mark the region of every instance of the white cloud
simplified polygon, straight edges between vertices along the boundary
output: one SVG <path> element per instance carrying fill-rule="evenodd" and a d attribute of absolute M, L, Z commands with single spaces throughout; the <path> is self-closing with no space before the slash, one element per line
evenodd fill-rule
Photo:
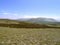
<path fill-rule="evenodd" d="M 0 13 L 1 17 L 0 18 L 5 18 L 10 19 L 14 19 L 18 18 L 18 14 L 14 13 L 4 12 L 2 12 Z"/>
<path fill-rule="evenodd" d="M 2 13 L 3 15 L 7 15 L 11 13 Z"/>
<path fill-rule="evenodd" d="M 49 18 L 60 19 L 60 17 L 58 16 L 53 16 L 47 15 L 49 16 L 38 15 L 40 16 L 36 15 L 30 15 L 32 16 L 28 15 L 26 15 L 20 18 L 40 18 L 38 17 Z"/>
<path fill-rule="evenodd" d="M 23 16 L 23 18 L 38 18 L 40 16 L 32 16 L 27 15 Z"/>
<path fill-rule="evenodd" d="M 17 16 L 19 14 L 13 13 L 4 12 L 0 13 L 0 14 L 5 15 L 9 16 L 8 15 L 10 16 L 11 15 Z"/>
<path fill-rule="evenodd" d="M 53 15 L 49 14 L 51 15 L 46 14 L 42 14 L 30 15 L 26 15 L 15 13 L 3 12 L 1 13 L 0 14 L 1 14 L 5 17 L 1 17 L 4 18 L 14 19 L 25 18 L 36 18 L 40 17 L 49 18 L 60 19 L 60 16 Z"/>

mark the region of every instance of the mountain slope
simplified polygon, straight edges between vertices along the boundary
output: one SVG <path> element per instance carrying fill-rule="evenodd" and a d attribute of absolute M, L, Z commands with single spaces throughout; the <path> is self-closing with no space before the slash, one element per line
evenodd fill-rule
<path fill-rule="evenodd" d="M 2 27 L 12 27 L 12 28 L 52 28 L 52 27 L 60 27 L 60 22 L 55 22 L 55 20 L 54 21 L 51 21 L 51 20 L 50 21 L 45 21 L 45 19 L 42 20 L 40 18 L 36 18 L 32 20 L 30 19 L 29 20 L 25 20 L 26 21 L 10 20 L 10 19 L 0 19 L 0 26 L 2 26 Z M 35 21 L 34 23 L 33 21 Z M 40 20 L 40 21 L 39 20 Z M 38 22 L 39 21 L 39 22 Z M 47 22 L 48 22 L 48 23 Z"/>
<path fill-rule="evenodd" d="M 32 23 L 21 21 L 14 20 L 4 19 L 0 19 L 0 27 L 4 27 L 17 28 L 48 28 L 49 26 L 41 24 Z"/>
<path fill-rule="evenodd" d="M 51 23 L 49 24 L 54 23 L 59 22 L 57 20 L 50 18 L 35 18 L 27 19 L 23 18 L 25 19 L 21 19 L 18 21 L 25 21 L 35 23 L 42 24 L 46 24 Z"/>

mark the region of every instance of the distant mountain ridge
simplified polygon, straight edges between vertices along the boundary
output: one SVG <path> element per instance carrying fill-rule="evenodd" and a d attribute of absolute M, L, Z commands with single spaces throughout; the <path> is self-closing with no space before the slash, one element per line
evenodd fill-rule
<path fill-rule="evenodd" d="M 0 19 L 0 27 L 4 27 L 15 28 L 49 28 L 49 26 L 47 25 L 40 24 L 32 23 L 21 21 L 14 20 L 6 19 Z"/>
<path fill-rule="evenodd" d="M 5 26 L 9 27 L 7 26 L 11 27 L 15 27 L 20 28 L 20 27 L 24 28 L 22 27 L 31 28 L 36 28 L 34 27 L 38 28 L 42 28 L 45 27 L 43 28 L 50 27 L 59 27 L 60 29 L 60 22 L 57 21 L 57 20 L 49 18 L 26 18 L 28 19 L 24 18 L 26 19 L 22 18 L 24 19 L 21 19 L 17 20 L 19 19 L 14 20 L 8 19 L 0 19 L 0 26 Z"/>
<path fill-rule="evenodd" d="M 32 18 L 28 19 L 26 18 L 18 20 L 21 21 L 25 21 L 35 23 L 45 23 L 43 24 L 48 23 L 53 23 L 60 22 L 56 20 L 51 18 L 45 18 L 39 17 L 41 18 Z"/>
<path fill-rule="evenodd" d="M 27 20 L 25 21 L 30 20 L 37 20 L 42 21 L 40 20 L 47 21 L 52 21 L 53 22 L 58 21 L 52 18 L 45 18 L 39 17 L 41 18 L 22 18 L 17 20 L 21 20 L 23 21 Z"/>
<path fill-rule="evenodd" d="M 51 22 L 57 22 L 57 20 L 50 18 L 33 18 L 28 21 L 42 21 L 45 22 L 43 21 L 48 22 L 46 21 Z"/>

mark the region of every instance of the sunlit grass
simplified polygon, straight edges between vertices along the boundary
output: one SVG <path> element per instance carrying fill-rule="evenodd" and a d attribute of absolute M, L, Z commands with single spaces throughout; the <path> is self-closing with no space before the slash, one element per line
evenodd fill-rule
<path fill-rule="evenodd" d="M 39 29 L 28 29 L 22 28 L 18 29 L 16 28 L 12 28 L 0 27 L 0 45 L 60 45 L 60 29 L 56 29 L 55 27 L 55 29 L 51 28 L 51 29 L 48 28 L 42 29 L 43 28 Z"/>

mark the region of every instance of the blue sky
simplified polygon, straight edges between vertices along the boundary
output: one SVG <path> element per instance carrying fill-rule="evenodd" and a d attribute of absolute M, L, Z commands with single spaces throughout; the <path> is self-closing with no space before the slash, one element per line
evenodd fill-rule
<path fill-rule="evenodd" d="M 44 17 L 51 18 L 60 19 L 60 0 L 0 0 L 0 18 L 7 18 L 12 19 L 25 18 L 31 18 Z"/>

